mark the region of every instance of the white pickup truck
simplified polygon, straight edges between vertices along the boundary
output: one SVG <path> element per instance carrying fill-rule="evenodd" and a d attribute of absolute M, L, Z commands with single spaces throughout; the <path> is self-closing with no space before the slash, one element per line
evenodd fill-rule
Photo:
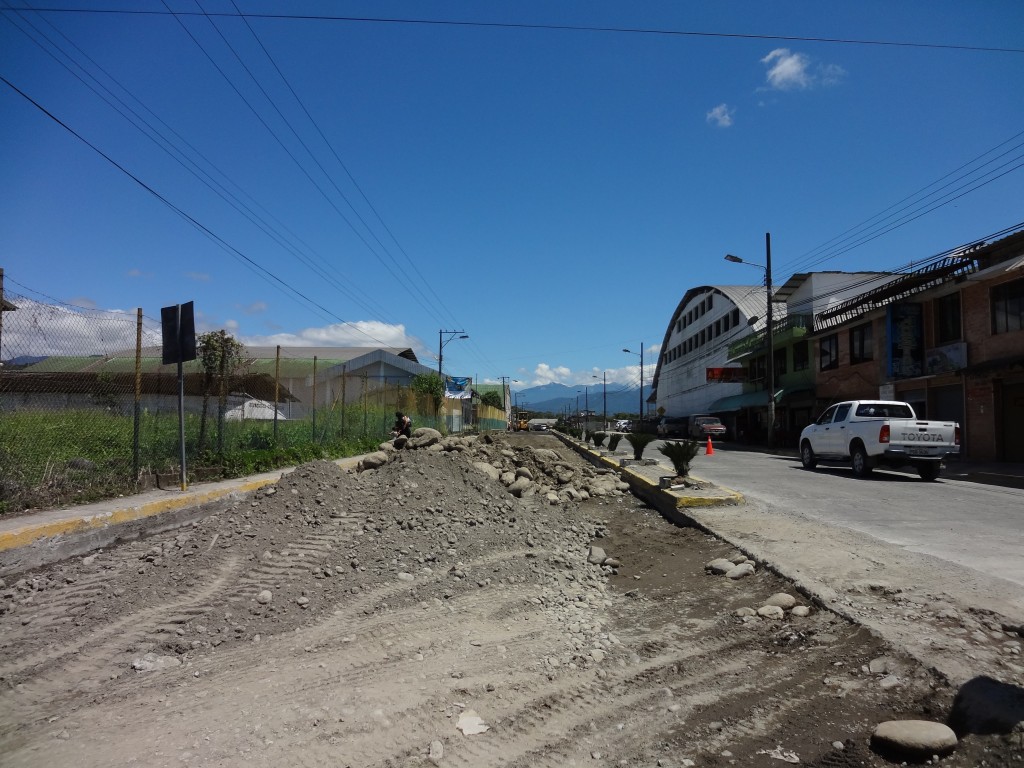
<path fill-rule="evenodd" d="M 924 481 L 938 478 L 943 460 L 951 456 L 958 456 L 960 449 L 960 427 L 956 422 L 919 420 L 908 402 L 856 400 L 833 404 L 823 412 L 817 421 L 802 430 L 799 443 L 801 461 L 805 469 L 812 469 L 819 463 L 850 463 L 856 475 L 866 477 L 878 464 L 894 468 L 913 466 Z"/>

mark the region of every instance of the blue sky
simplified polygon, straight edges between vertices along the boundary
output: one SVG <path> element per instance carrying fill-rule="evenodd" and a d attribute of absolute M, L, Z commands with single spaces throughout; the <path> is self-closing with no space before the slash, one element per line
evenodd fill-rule
<path fill-rule="evenodd" d="M 60 8 L 154 13 L 0 11 L 0 89 L 0 242 L 9 291 L 100 309 L 142 310 L 157 323 L 161 306 L 193 300 L 203 330 L 228 328 L 245 342 L 290 345 L 410 345 L 425 364 L 435 365 L 440 330 L 464 330 L 470 337 L 444 347 L 445 372 L 485 380 L 516 379 L 516 389 L 544 383 L 587 384 L 606 372 L 609 384 L 637 386 L 639 359 L 621 351 L 645 343 L 648 381 L 670 315 L 687 288 L 707 284 L 756 284 L 759 270 L 723 261 L 727 252 L 763 264 L 765 232 L 771 232 L 774 282 L 781 285 L 795 270 L 893 270 L 1024 221 L 1024 5 L 1017 0 L 840 3 L 368 2 L 289 0 L 63 0 Z M 128 120 L 82 82 L 82 78 L 132 118 Z"/>

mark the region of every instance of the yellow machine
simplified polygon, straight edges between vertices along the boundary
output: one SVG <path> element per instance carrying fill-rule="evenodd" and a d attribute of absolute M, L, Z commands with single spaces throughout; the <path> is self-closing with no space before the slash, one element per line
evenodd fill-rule
<path fill-rule="evenodd" d="M 528 426 L 529 416 L 527 412 L 523 411 L 519 411 L 515 423 L 515 431 L 528 431 Z"/>

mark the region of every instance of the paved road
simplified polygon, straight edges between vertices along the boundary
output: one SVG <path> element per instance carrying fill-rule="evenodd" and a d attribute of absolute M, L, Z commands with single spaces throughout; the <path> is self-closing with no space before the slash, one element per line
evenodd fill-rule
<path fill-rule="evenodd" d="M 914 474 L 877 470 L 869 479 L 857 479 L 849 468 L 821 468 L 808 472 L 793 458 L 731 449 L 727 444 L 715 447 L 714 456 L 699 455 L 691 468 L 694 474 L 743 493 L 751 504 L 763 505 L 765 512 L 780 510 L 803 515 L 826 524 L 848 528 L 914 552 L 933 556 L 1024 585 L 1024 490 L 940 478 L 938 482 L 923 482 Z M 655 445 L 648 449 L 651 456 L 659 456 Z"/>

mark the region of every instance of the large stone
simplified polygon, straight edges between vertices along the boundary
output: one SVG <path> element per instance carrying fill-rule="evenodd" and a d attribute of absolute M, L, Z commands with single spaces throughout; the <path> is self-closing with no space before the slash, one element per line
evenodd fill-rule
<path fill-rule="evenodd" d="M 603 548 L 591 545 L 588 556 L 588 563 L 600 565 L 608 558 Z"/>
<path fill-rule="evenodd" d="M 388 454 L 382 451 L 379 451 L 365 455 L 360 461 L 357 467 L 358 471 L 362 471 L 379 468 L 388 462 L 389 459 Z"/>
<path fill-rule="evenodd" d="M 725 573 L 725 576 L 730 579 L 736 580 L 741 579 L 754 574 L 755 570 L 753 565 L 749 563 L 743 563 L 738 565 L 737 565 Z"/>
<path fill-rule="evenodd" d="M 959 735 L 974 734 L 1009 734 L 1015 730 L 1024 731 L 1024 689 L 1016 685 L 1001 682 L 991 677 L 979 676 L 964 683 L 956 694 L 948 720 L 949 724 Z"/>
<path fill-rule="evenodd" d="M 904 758 L 919 759 L 950 753 L 957 746 L 957 736 L 951 728 L 941 723 L 919 720 L 885 721 L 876 727 L 871 738 L 872 749 L 884 754 Z"/>
<path fill-rule="evenodd" d="M 758 616 L 769 619 L 780 620 L 784 618 L 785 614 L 784 610 L 780 607 L 776 605 L 765 605 L 759 608 L 758 608 L 756 612 Z"/>
<path fill-rule="evenodd" d="M 508 491 L 514 495 L 520 497 L 527 493 L 533 487 L 533 483 L 526 478 L 520 477 L 515 480 L 512 484 L 508 486 Z"/>
<path fill-rule="evenodd" d="M 786 593 L 776 593 L 767 599 L 764 604 L 766 606 L 778 606 L 784 610 L 788 610 L 792 608 L 796 605 L 796 598 Z"/>
<path fill-rule="evenodd" d="M 488 462 L 481 461 L 473 462 L 472 466 L 487 476 L 493 481 L 498 481 L 502 473 L 498 469 Z"/>
<path fill-rule="evenodd" d="M 729 560 L 724 558 L 716 558 L 705 565 L 705 570 L 709 571 L 717 575 L 723 575 L 733 568 L 735 564 Z"/>

